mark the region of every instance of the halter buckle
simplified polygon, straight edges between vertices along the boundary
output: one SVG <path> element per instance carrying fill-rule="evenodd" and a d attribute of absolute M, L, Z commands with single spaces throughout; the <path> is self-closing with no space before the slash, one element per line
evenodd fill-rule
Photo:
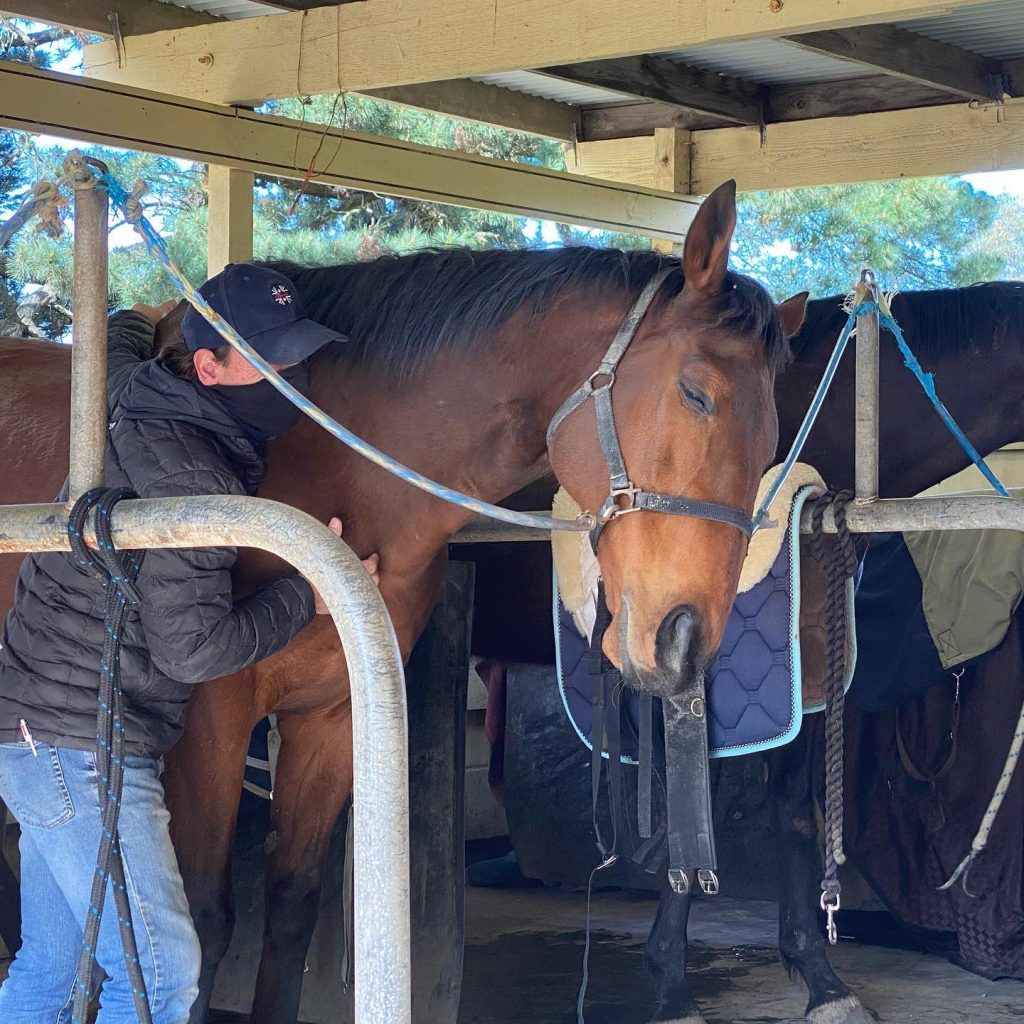
<path fill-rule="evenodd" d="M 638 510 L 636 503 L 637 496 L 641 493 L 641 489 L 636 488 L 630 481 L 626 487 L 613 489 L 606 500 L 599 515 L 599 520 L 603 525 L 620 515 Z"/>
<path fill-rule="evenodd" d="M 587 383 L 592 394 L 603 391 L 610 391 L 616 380 L 615 369 L 604 369 L 600 368 L 588 377 Z M 600 378 L 606 378 L 606 383 L 597 386 L 593 383 Z"/>

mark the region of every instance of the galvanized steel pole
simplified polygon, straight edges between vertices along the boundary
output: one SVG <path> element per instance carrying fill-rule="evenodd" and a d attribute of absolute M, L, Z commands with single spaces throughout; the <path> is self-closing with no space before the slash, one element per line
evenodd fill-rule
<path fill-rule="evenodd" d="M 957 496 L 951 495 L 924 498 L 880 499 L 860 506 L 853 504 L 846 510 L 849 529 L 854 533 L 939 530 L 1000 529 L 1024 531 L 1024 499 L 995 496 Z M 548 541 L 551 532 L 492 522 L 478 516 L 451 539 L 451 543 L 478 543 Z M 826 532 L 835 532 L 835 526 L 830 513 L 826 513 L 824 524 Z M 810 511 L 802 517 L 801 532 L 810 533 Z"/>
<path fill-rule="evenodd" d="M 855 432 L 855 495 L 857 503 L 869 503 L 878 498 L 879 462 L 879 315 L 875 312 L 857 317 L 856 345 Z M 865 269 L 861 276 L 861 283 L 869 288 L 869 296 L 877 301 L 878 295 L 873 272 Z"/>
<path fill-rule="evenodd" d="M 69 502 L 73 502 L 86 491 L 104 483 L 104 458 L 107 434 L 106 385 L 107 339 L 108 198 L 105 190 L 97 187 L 97 178 L 81 152 L 73 151 L 64 161 L 65 174 L 74 191 L 74 264 L 73 287 L 71 429 L 69 483 Z"/>
<path fill-rule="evenodd" d="M 358 1024 L 410 1024 L 411 1007 L 407 728 L 403 669 L 393 626 L 381 596 L 355 554 L 323 524 L 293 507 L 264 499 L 233 496 L 206 496 L 121 502 L 112 515 L 113 537 L 118 548 L 173 548 L 227 545 L 262 548 L 288 561 L 315 584 L 329 607 L 342 642 L 349 670 L 353 720 L 354 780 L 355 966 L 355 1019 Z M 67 514 L 61 505 L 0 506 L 0 553 L 67 549 Z"/>

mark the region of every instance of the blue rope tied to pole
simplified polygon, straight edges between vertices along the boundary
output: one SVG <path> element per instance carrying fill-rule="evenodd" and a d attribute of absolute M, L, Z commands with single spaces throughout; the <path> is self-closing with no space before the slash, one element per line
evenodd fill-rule
<path fill-rule="evenodd" d="M 110 197 L 141 236 L 149 252 L 160 264 L 186 300 L 279 391 L 307 416 L 357 453 L 402 480 L 444 501 L 499 521 L 535 529 L 587 532 L 595 525 L 594 517 L 587 513 L 573 520 L 512 511 L 464 494 L 430 479 L 404 465 L 363 440 L 327 414 L 280 376 L 205 300 L 174 263 L 162 238 L 141 211 L 138 192 L 130 196 L 110 173 L 98 172 L 98 180 L 108 191 Z"/>
<path fill-rule="evenodd" d="M 775 524 L 766 519 L 769 508 L 778 495 L 799 457 L 837 371 L 841 359 L 859 316 L 878 313 L 880 325 L 886 328 L 895 338 L 906 366 L 916 378 L 938 414 L 954 438 L 1000 496 L 1010 497 L 1009 492 L 970 442 L 937 395 L 933 374 L 923 370 L 906 341 L 901 328 L 888 310 L 881 308 L 878 301 L 868 300 L 859 303 L 850 313 L 837 341 L 815 393 L 779 474 L 753 517 L 754 530 Z"/>
<path fill-rule="evenodd" d="M 904 364 L 916 378 L 938 414 L 960 446 L 998 494 L 1004 497 L 1010 497 L 1009 492 L 997 477 L 964 434 L 937 394 L 932 373 L 924 371 L 910 349 L 898 324 L 888 311 L 879 310 L 879 323 L 894 336 L 904 360 Z"/>

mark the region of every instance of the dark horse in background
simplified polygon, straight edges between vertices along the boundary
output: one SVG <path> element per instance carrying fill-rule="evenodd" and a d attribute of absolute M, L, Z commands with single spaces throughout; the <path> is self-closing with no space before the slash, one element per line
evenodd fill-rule
<path fill-rule="evenodd" d="M 935 373 L 940 396 L 978 449 L 987 453 L 1024 438 L 1024 284 L 992 283 L 964 289 L 901 294 L 894 300 L 893 313 L 922 364 Z M 814 795 L 815 780 L 823 776 L 823 715 L 812 715 L 794 742 L 766 756 L 780 871 L 780 953 L 787 968 L 805 981 L 809 994 L 807 1018 L 820 1024 L 869 1024 L 871 1018 L 829 965 L 817 917 L 822 869 Z M 473 653 L 505 663 L 554 663 L 551 617 L 551 553 L 547 544 L 496 544 L 454 548 L 452 556 L 477 562 Z M 932 409 L 916 381 L 904 367 L 894 341 L 883 332 L 880 359 L 880 493 L 886 497 L 909 497 L 938 483 L 966 466 L 967 459 Z M 805 324 L 792 343 L 794 362 L 778 380 L 779 460 L 788 451 L 845 319 L 840 296 L 809 302 Z M 658 1022 L 703 1021 L 686 979 L 686 929 L 690 899 L 664 888 L 647 949 L 655 979 Z M 854 357 L 851 351 L 845 356 L 802 457 L 835 489 L 854 487 Z M 548 479 L 515 496 L 511 503 L 520 508 L 549 508 L 554 486 Z"/>
<path fill-rule="evenodd" d="M 682 261 L 652 253 L 577 249 L 524 252 L 438 252 L 330 268 L 280 267 L 294 281 L 309 316 L 349 336 L 350 341 L 319 353 L 312 362 L 312 400 L 374 445 L 439 481 L 493 503 L 553 471 L 583 508 L 598 509 L 610 482 L 590 409 L 569 416 L 548 445 L 545 433 L 555 411 L 595 370 L 637 294 L 661 270 L 670 272 L 619 367 L 613 398 L 625 463 L 638 487 L 752 510 L 758 482 L 777 445 L 773 381 L 805 312 L 803 294 L 777 308 L 762 287 L 726 268 L 736 219 L 734 182 L 708 197 L 689 230 Z M 332 622 L 322 616 L 282 652 L 237 675 L 198 686 L 184 737 L 168 757 L 165 782 L 173 837 L 204 955 L 200 997 L 192 1018 L 200 1022 L 233 927 L 230 859 L 248 743 L 254 723 L 276 711 L 282 740 L 273 800 L 264 944 L 252 1013 L 255 1022 L 294 1023 L 330 834 L 351 793 L 353 748 L 345 661 Z M 609 605 L 623 627 L 609 630 L 606 654 L 643 686 L 663 695 L 676 693 L 715 651 L 731 607 L 745 548 L 744 535 L 730 525 L 650 513 L 611 523 L 599 546 Z M 272 446 L 262 496 L 287 502 L 322 520 L 341 515 L 347 540 L 358 553 L 380 552 L 380 587 L 406 658 L 428 619 L 445 571 L 448 541 L 472 515 L 421 493 L 351 452 L 306 419 Z M 9 342 L 0 347 L 0 462 L 6 470 L 0 500 L 10 503 L 51 501 L 66 474 L 69 352 L 64 346 Z M 279 561 L 249 550 L 238 558 L 235 586 L 244 593 L 284 570 Z M 157 352 L 180 324 L 180 311 L 160 324 Z M 7 558 L 0 590 L 9 600 L 18 559 Z"/>

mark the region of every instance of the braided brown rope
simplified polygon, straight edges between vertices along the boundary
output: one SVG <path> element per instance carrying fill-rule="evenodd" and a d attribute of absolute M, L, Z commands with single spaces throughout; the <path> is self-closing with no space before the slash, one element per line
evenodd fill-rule
<path fill-rule="evenodd" d="M 812 554 L 827 575 L 826 627 L 825 744 L 826 777 L 825 798 L 825 870 L 822 882 L 822 908 L 829 912 L 829 939 L 834 943 L 836 939 L 833 915 L 838 908 L 841 887 L 838 877 L 838 867 L 846 862 L 843 848 L 844 810 L 843 804 L 844 744 L 843 719 L 845 704 L 846 655 L 848 646 L 846 595 L 847 582 L 857 571 L 858 561 L 846 519 L 846 508 L 853 496 L 852 491 L 830 491 L 814 501 L 811 512 L 812 531 L 810 541 Z M 837 530 L 835 543 L 830 547 L 826 545 L 823 527 L 824 516 L 828 508 L 832 510 Z"/>

